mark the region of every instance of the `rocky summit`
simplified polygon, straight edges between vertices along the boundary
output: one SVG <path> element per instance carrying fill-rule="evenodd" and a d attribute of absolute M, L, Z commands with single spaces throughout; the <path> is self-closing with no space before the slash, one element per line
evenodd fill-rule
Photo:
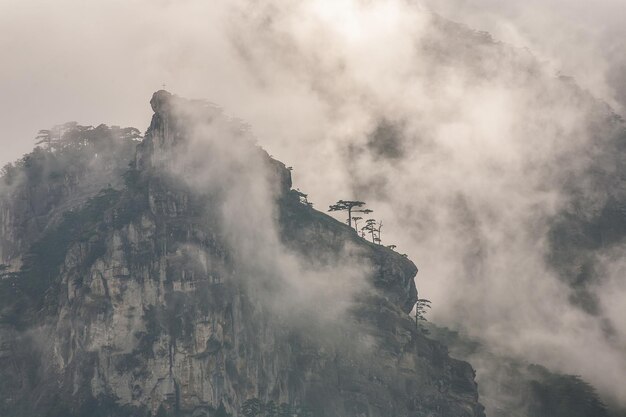
<path fill-rule="evenodd" d="M 449 357 L 446 347 L 428 338 L 409 315 L 418 298 L 414 280 L 418 268 L 403 255 L 360 237 L 352 228 L 313 208 L 291 184 L 291 171 L 257 145 L 246 126 L 208 103 L 183 99 L 160 90 L 149 101 L 155 113 L 144 137 L 132 130 L 102 125 L 96 128 L 67 124 L 29 155 L 4 170 L 0 192 L 0 415 L 7 417 L 134 416 L 179 416 L 476 417 L 483 416 L 471 365 Z"/>

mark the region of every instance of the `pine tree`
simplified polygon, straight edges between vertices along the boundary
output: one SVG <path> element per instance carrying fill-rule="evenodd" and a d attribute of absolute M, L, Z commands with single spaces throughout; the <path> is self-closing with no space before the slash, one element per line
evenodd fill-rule
<path fill-rule="evenodd" d="M 427 309 L 431 309 L 431 301 L 426 299 L 418 299 L 415 306 L 415 321 L 416 329 L 424 334 L 428 333 L 427 329 L 420 325 L 420 321 L 427 321 L 425 316 Z"/>
<path fill-rule="evenodd" d="M 348 211 L 348 215 L 347 224 L 352 228 L 352 213 L 363 213 L 368 214 L 374 212 L 369 209 L 355 210 L 365 205 L 367 203 L 360 201 L 349 201 L 339 200 L 336 204 L 329 206 L 329 212 L 336 211 Z"/>
<path fill-rule="evenodd" d="M 371 237 L 372 241 L 372 243 L 375 243 L 376 239 L 376 221 L 373 219 L 368 219 L 365 224 L 365 226 L 361 230 L 365 233 L 369 233 Z"/>

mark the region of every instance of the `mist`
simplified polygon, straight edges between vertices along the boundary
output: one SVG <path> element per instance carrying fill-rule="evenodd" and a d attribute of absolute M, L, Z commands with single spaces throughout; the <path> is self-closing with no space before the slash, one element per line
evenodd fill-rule
<path fill-rule="evenodd" d="M 354 303 L 356 297 L 369 291 L 371 267 L 364 251 L 348 243 L 330 259 L 316 259 L 313 263 L 303 254 L 285 245 L 280 239 L 279 212 L 278 202 L 284 192 L 281 176 L 288 172 L 285 166 L 274 164 L 268 154 L 255 143 L 255 138 L 243 122 L 227 115 L 220 109 L 210 104 L 203 105 L 174 96 L 166 100 L 172 107 L 176 125 L 186 132 L 186 140 L 156 152 L 151 158 L 152 167 L 182 183 L 196 195 L 206 199 L 205 219 L 226 240 L 235 270 L 228 274 L 230 279 L 236 280 L 246 287 L 261 308 L 277 314 L 290 325 L 309 326 L 323 323 L 327 329 L 332 324 L 352 322 L 347 314 Z M 199 259 L 201 264 L 207 264 L 206 259 Z M 202 257 L 206 255 L 201 248 L 199 252 Z M 189 255 L 198 256 L 193 249 Z M 163 141 L 152 136 L 155 142 Z"/>
<path fill-rule="evenodd" d="M 626 68 L 626 59 L 623 54 L 626 49 L 626 30 L 622 23 L 626 17 L 626 7 L 622 0 L 577 1 L 569 0 L 535 0 L 523 2 L 488 0 L 427 0 L 428 6 L 437 12 L 454 20 L 464 23 L 475 29 L 488 31 L 498 39 L 516 46 L 528 48 L 555 71 L 575 77 L 577 82 L 611 105 L 617 111 L 623 114 L 626 103 L 626 85 L 623 73 Z"/>
<path fill-rule="evenodd" d="M 608 197 L 608 190 L 596 185 L 587 174 L 599 166 L 609 173 L 621 164 L 607 149 L 624 127 L 607 120 L 626 103 L 620 71 L 626 57 L 622 24 L 626 6 L 615 0 L 568 7 L 564 1 L 517 3 L 509 2 L 306 0 L 287 4 L 276 1 L 165 1 L 95 2 L 88 6 L 74 0 L 51 3 L 6 1 L 0 2 L 0 47 L 6 62 L 0 69 L 3 163 L 31 149 L 35 131 L 66 120 L 143 127 L 150 114 L 145 102 L 152 92 L 163 87 L 181 96 L 207 98 L 249 123 L 256 140 L 276 158 L 294 167 L 294 182 L 321 211 L 338 199 L 364 199 L 384 223 L 383 243 L 396 245 L 420 267 L 417 283 L 421 298 L 433 300 L 432 321 L 463 330 L 488 343 L 492 350 L 586 378 L 607 398 L 626 404 L 622 380 L 626 372 L 626 321 L 623 314 L 623 247 L 598 254 L 605 278 L 593 288 L 602 308 L 600 316 L 591 315 L 571 303 L 571 289 L 548 264 L 550 220 L 573 204 L 573 195 L 584 196 L 579 207 L 591 215 Z M 273 230 L 267 186 L 255 180 L 238 193 L 256 195 L 262 208 L 246 230 L 263 223 L 261 230 Z M 284 276 L 302 272 L 269 234 L 260 240 L 269 253 L 258 254 L 264 259 L 287 259 L 285 264 L 269 266 Z M 430 13 L 430 9 L 480 30 L 490 30 L 494 37 L 448 22 Z M 239 159 L 237 148 L 219 147 Z M 608 338 L 605 327 L 607 319 L 614 330 Z M 205 172 L 192 177 L 205 184 Z"/>

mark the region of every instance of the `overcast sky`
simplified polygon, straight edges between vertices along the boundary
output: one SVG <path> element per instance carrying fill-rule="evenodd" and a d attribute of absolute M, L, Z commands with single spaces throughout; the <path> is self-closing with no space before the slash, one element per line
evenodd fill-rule
<path fill-rule="evenodd" d="M 573 76 L 582 84 L 623 112 L 626 99 L 626 0 L 529 0 L 521 1 L 499 0 L 425 0 L 429 6 L 443 15 L 477 29 L 489 31 L 498 39 L 519 46 L 528 47 L 539 57 L 550 65 L 557 71 Z"/>
<path fill-rule="evenodd" d="M 586 130 L 587 103 L 580 105 L 578 96 L 554 81 L 553 73 L 573 75 L 583 87 L 621 111 L 626 103 L 624 83 L 626 0 L 567 1 L 559 0 L 498 1 L 494 0 L 382 0 L 365 2 L 357 0 L 215 0 L 61 0 L 53 1 L 0 0 L 0 87 L 0 163 L 10 162 L 32 149 L 37 131 L 68 120 L 87 125 L 105 124 L 147 128 L 152 112 L 148 103 L 153 92 L 163 87 L 183 97 L 208 99 L 250 123 L 258 140 L 270 153 L 294 168 L 294 181 L 320 209 L 340 198 L 371 198 L 377 215 L 385 221 L 385 237 L 419 264 L 418 289 L 433 302 L 433 316 L 448 324 L 473 325 L 479 336 L 500 344 L 500 348 L 586 377 L 616 398 L 623 394 L 617 383 L 626 371 L 626 361 L 620 346 L 604 341 L 600 323 L 570 306 L 567 291 L 545 264 L 547 219 L 565 205 L 556 165 L 566 159 L 565 172 L 577 176 L 589 164 L 588 151 L 594 145 Z M 476 79 L 472 62 L 446 57 L 459 65 L 441 68 L 430 54 L 415 51 L 415 39 L 429 38 L 433 26 L 423 6 L 480 30 L 487 30 L 516 48 L 528 48 L 544 64 L 526 86 L 514 85 L 522 78 L 515 66 L 529 64 L 525 55 L 485 55 L 500 67 L 492 78 Z M 626 294 L 626 287 L 612 277 L 600 295 L 606 303 L 606 312 L 626 346 L 626 321 L 617 306 Z M 401 158 L 371 145 L 368 136 L 382 121 L 388 121 Z M 607 253 L 608 271 L 623 271 L 618 255 Z M 380 151 L 369 156 L 363 149 Z M 583 338 L 589 345 L 576 345 Z"/>
<path fill-rule="evenodd" d="M 285 110 L 286 115 L 267 114 L 267 100 L 275 100 L 235 64 L 237 58 L 229 45 L 225 31 L 231 16 L 225 2 L 170 1 L 166 0 L 88 1 L 0 0 L 0 121 L 2 125 L 0 163 L 12 161 L 31 149 L 37 131 L 72 119 L 86 125 L 101 123 L 136 126 L 142 130 L 147 126 L 150 110 L 146 103 L 152 92 L 164 85 L 180 95 L 207 98 L 224 106 L 227 110 L 256 124 L 258 134 L 265 134 L 264 124 L 269 121 L 278 129 L 276 118 L 298 118 L 296 109 Z M 529 0 L 524 2 L 496 0 L 425 0 L 425 4 L 444 15 L 478 28 L 491 31 L 498 37 L 519 46 L 527 46 L 561 72 L 575 75 L 598 95 L 617 105 L 626 102 L 625 58 L 626 54 L 626 0 Z M 255 98 L 242 103 L 241 96 Z"/>

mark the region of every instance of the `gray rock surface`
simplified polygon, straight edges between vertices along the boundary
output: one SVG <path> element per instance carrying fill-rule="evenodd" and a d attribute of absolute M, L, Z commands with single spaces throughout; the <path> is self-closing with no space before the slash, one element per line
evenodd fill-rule
<path fill-rule="evenodd" d="M 2 323 L 0 327 L 0 412 L 3 416 L 169 415 L 212 416 L 224 412 L 241 417 L 243 402 L 252 398 L 311 409 L 319 416 L 409 416 L 474 417 L 483 416 L 471 365 L 449 358 L 446 347 L 423 336 L 408 315 L 417 299 L 414 263 L 397 253 L 361 239 L 353 229 L 302 203 L 291 190 L 290 170 L 251 143 L 252 152 L 266 165 L 275 189 L 275 216 L 280 243 L 312 271 L 347 262 L 365 266 L 369 281 L 352 294 L 347 309 L 333 320 L 288 307 L 289 301 L 271 279 L 254 285 L 251 277 L 263 270 L 243 266 L 220 221 L 220 192 L 203 195 L 167 171 L 175 154 L 194 132 L 189 111 L 208 119 L 225 118 L 218 109 L 158 91 L 150 102 L 155 113 L 145 139 L 138 145 L 134 164 L 124 177 L 112 170 L 105 182 L 114 185 L 99 193 L 76 191 L 74 176 L 40 193 L 29 181 L 4 194 L 0 214 L 2 229 L 0 263 L 13 265 L 2 281 Z M 44 226 L 22 234 L 18 218 L 36 213 Z M 48 199 L 55 203 L 32 207 Z M 28 282 L 41 283 L 34 289 Z"/>

